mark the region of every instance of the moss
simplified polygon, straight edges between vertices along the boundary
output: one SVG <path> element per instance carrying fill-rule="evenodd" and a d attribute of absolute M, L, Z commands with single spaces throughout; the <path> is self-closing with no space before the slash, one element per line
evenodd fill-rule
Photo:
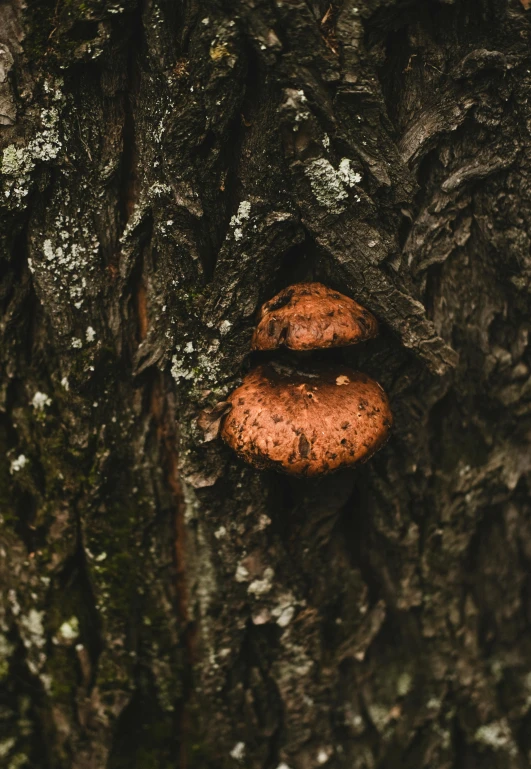
<path fill-rule="evenodd" d="M 46 55 L 49 48 L 49 44 L 50 36 L 54 27 L 54 23 L 56 3 L 55 0 L 40 0 L 40 2 L 32 4 L 25 12 L 27 33 L 24 42 L 24 50 L 29 60 L 35 66 L 42 66 L 42 60 Z"/>
<path fill-rule="evenodd" d="M 34 3 L 26 12 L 27 35 L 24 44 L 26 54 L 36 67 L 42 67 L 42 59 L 46 57 L 48 69 L 52 62 L 63 66 L 68 62 L 79 47 L 81 41 L 74 26 L 79 22 L 90 22 L 100 20 L 104 14 L 105 3 L 97 0 L 86 2 L 78 0 L 61 0 L 57 2 L 53 0 L 40 0 L 39 3 Z"/>

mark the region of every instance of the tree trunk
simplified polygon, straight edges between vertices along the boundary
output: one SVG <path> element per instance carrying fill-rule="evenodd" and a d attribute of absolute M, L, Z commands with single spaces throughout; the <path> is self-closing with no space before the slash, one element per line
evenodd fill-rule
<path fill-rule="evenodd" d="M 531 372 L 530 322 L 531 266 L 531 14 L 527 0 L 298 0 L 0 0 L 0 372 L 0 764 L 10 769 L 317 769 L 521 769 L 531 765 Z M 343 353 L 343 360 L 381 381 L 392 402 L 396 425 L 388 445 L 366 465 L 317 480 L 295 479 L 245 466 L 220 440 L 207 441 L 196 420 L 200 412 L 224 400 L 248 369 L 250 341 L 258 307 L 279 289 L 301 279 L 316 279 L 353 297 L 380 318 L 380 338 Z"/>

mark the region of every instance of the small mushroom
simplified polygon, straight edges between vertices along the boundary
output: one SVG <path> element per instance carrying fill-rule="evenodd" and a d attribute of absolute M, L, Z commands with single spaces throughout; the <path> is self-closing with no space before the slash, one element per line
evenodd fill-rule
<path fill-rule="evenodd" d="M 233 405 L 222 426 L 222 438 L 242 459 L 259 468 L 271 467 L 291 474 L 313 476 L 326 473 L 367 460 L 386 442 L 392 422 L 392 416 L 387 396 L 379 384 L 364 374 L 339 365 L 305 371 L 291 371 L 287 374 L 284 367 L 273 364 L 258 366 L 245 377 L 241 386 L 232 393 L 227 400 Z"/>
<path fill-rule="evenodd" d="M 284 346 L 292 350 L 304 350 L 352 345 L 376 336 L 378 332 L 378 322 L 372 314 L 352 299 L 319 283 L 309 282 L 296 284 L 286 288 L 262 306 L 258 325 L 252 338 L 252 350 L 271 350 Z"/>

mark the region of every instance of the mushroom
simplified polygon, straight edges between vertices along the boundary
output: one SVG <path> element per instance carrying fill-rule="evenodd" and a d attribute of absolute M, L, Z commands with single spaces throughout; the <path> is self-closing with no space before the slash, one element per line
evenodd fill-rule
<path fill-rule="evenodd" d="M 245 377 L 241 386 L 230 395 L 228 400 L 232 408 L 225 418 L 221 433 L 224 440 L 243 459 L 259 468 L 271 467 L 288 473 L 307 476 L 319 475 L 365 461 L 386 442 L 392 422 L 392 416 L 387 396 L 379 384 L 365 375 L 340 365 L 329 366 L 307 371 L 286 371 L 284 367 L 272 364 L 258 366 Z"/>
<path fill-rule="evenodd" d="M 253 335 L 252 350 L 271 350 L 284 346 L 292 350 L 305 350 L 352 345 L 376 336 L 378 332 L 378 322 L 372 314 L 352 299 L 317 282 L 307 282 L 293 285 L 283 290 L 262 306 L 258 325 Z"/>

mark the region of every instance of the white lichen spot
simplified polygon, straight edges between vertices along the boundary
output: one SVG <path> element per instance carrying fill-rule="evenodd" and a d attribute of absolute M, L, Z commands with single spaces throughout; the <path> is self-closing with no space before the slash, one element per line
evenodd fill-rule
<path fill-rule="evenodd" d="M 323 147 L 328 150 L 330 146 L 330 138 L 326 132 L 322 140 Z"/>
<path fill-rule="evenodd" d="M 242 761 L 245 755 L 245 743 L 241 742 L 237 742 L 233 748 L 230 752 L 230 756 L 234 759 L 238 761 Z"/>
<path fill-rule="evenodd" d="M 67 377 L 66 376 L 62 378 L 61 383 L 62 387 L 67 391 L 69 391 L 69 381 Z"/>
<path fill-rule="evenodd" d="M 218 540 L 223 538 L 227 535 L 227 531 L 225 527 L 224 526 L 220 526 L 214 533 L 214 535 Z"/>
<path fill-rule="evenodd" d="M 65 621 L 59 628 L 59 633 L 65 641 L 70 641 L 74 640 L 79 637 L 79 622 L 77 616 L 72 616 L 69 620 Z"/>
<path fill-rule="evenodd" d="M 310 116 L 310 112 L 306 110 L 307 111 L 298 112 L 295 116 L 295 123 L 299 123 L 303 121 L 308 119 Z M 298 126 L 294 126 L 294 130 L 298 130 Z"/>
<path fill-rule="evenodd" d="M 411 689 L 412 683 L 412 678 L 410 674 L 404 671 L 399 677 L 397 683 L 397 692 L 398 696 L 402 697 L 406 696 Z"/>
<path fill-rule="evenodd" d="M 21 624 L 27 633 L 27 636 L 24 641 L 25 646 L 33 645 L 41 649 L 45 644 L 43 620 L 44 612 L 31 609 L 28 614 L 21 617 Z"/>
<path fill-rule="evenodd" d="M 273 585 L 274 570 L 269 567 L 264 570 L 262 579 L 253 580 L 248 587 L 248 593 L 258 596 L 264 595 L 270 591 Z"/>
<path fill-rule="evenodd" d="M 258 527 L 258 530 L 262 531 L 266 528 L 271 524 L 271 518 L 265 514 L 261 514 L 259 518 L 258 524 L 257 529 Z"/>
<path fill-rule="evenodd" d="M 74 337 L 73 339 L 72 337 L 71 344 L 72 348 L 76 349 L 80 349 L 82 346 L 82 340 L 78 338 Z"/>
<path fill-rule="evenodd" d="M 52 261 L 55 257 L 55 253 L 53 249 L 52 243 L 50 239 L 46 239 L 43 244 L 43 253 L 48 261 Z"/>
<path fill-rule="evenodd" d="M 193 342 L 189 341 L 185 346 L 184 351 L 187 353 L 191 353 L 194 351 L 194 347 Z"/>
<path fill-rule="evenodd" d="M 234 228 L 238 228 L 239 232 L 239 237 L 236 237 L 236 229 L 234 234 L 236 239 L 241 238 L 241 231 L 240 226 L 250 217 L 251 205 L 250 201 L 244 201 L 246 200 L 240 202 L 237 213 L 231 217 L 230 226 Z"/>
<path fill-rule="evenodd" d="M 148 193 L 148 198 L 162 197 L 166 195 L 170 195 L 172 191 L 171 185 L 160 183 L 155 183 L 149 188 Z M 122 236 L 125 237 L 127 226 Z"/>
<path fill-rule="evenodd" d="M 209 17 L 204 17 L 206 18 L 203 18 L 201 23 L 206 26 L 207 25 L 211 22 L 210 21 Z"/>
<path fill-rule="evenodd" d="M 249 577 L 249 572 L 247 568 L 241 564 L 239 564 L 236 570 L 235 576 L 235 580 L 240 583 L 248 581 Z"/>
<path fill-rule="evenodd" d="M 88 326 L 86 330 L 86 338 L 88 343 L 90 343 L 94 341 L 96 337 L 96 333 L 92 326 Z"/>
<path fill-rule="evenodd" d="M 316 757 L 318 764 L 323 765 L 327 763 L 333 751 L 329 748 L 321 748 L 318 752 Z"/>
<path fill-rule="evenodd" d="M 295 606 L 297 602 L 291 592 L 287 592 L 281 596 L 277 606 L 273 608 L 271 613 L 280 627 L 286 627 L 291 621 L 295 612 Z"/>
<path fill-rule="evenodd" d="M 295 611 L 295 607 L 289 606 L 281 611 L 280 615 L 277 620 L 277 625 L 283 628 L 288 626 L 292 619 L 294 615 Z M 273 612 L 274 615 L 274 609 Z"/>
<path fill-rule="evenodd" d="M 282 763 L 278 765 L 277 769 L 292 769 L 284 762 L 282 762 Z"/>
<path fill-rule="evenodd" d="M 10 473 L 12 474 L 18 472 L 23 469 L 26 465 L 28 461 L 26 457 L 22 453 L 15 459 L 11 461 L 10 468 Z"/>
<path fill-rule="evenodd" d="M 305 173 L 309 179 L 312 190 L 319 204 L 326 208 L 331 213 L 339 214 L 345 210 L 344 200 L 348 199 L 348 194 L 341 178 L 330 162 L 324 158 L 319 158 L 309 163 L 305 168 Z"/>
<path fill-rule="evenodd" d="M 42 412 L 44 411 L 45 407 L 49 406 L 52 402 L 48 395 L 44 393 L 37 391 L 32 400 L 32 405 L 35 411 Z"/>
<path fill-rule="evenodd" d="M 238 227 L 234 229 L 234 238 L 236 241 L 240 241 L 241 240 L 243 236 L 243 232 L 241 228 Z"/>
<path fill-rule="evenodd" d="M 352 187 L 356 184 L 360 183 L 362 178 L 360 173 L 354 171 L 351 167 L 351 160 L 347 158 L 342 158 L 340 162 L 338 170 L 338 174 L 342 182 L 348 187 Z"/>
<path fill-rule="evenodd" d="M 177 355 L 172 356 L 172 364 L 171 373 L 177 384 L 181 379 L 188 380 L 193 378 L 194 374 L 193 370 L 183 366 Z"/>
<path fill-rule="evenodd" d="M 12 614 L 16 617 L 20 614 L 21 608 L 17 598 L 16 593 L 12 588 L 8 592 L 8 599 L 11 605 Z"/>
<path fill-rule="evenodd" d="M 475 740 L 495 750 L 502 750 L 506 751 L 512 756 L 516 756 L 518 751 L 517 747 L 515 743 L 507 720 L 504 718 L 499 720 L 482 726 L 478 728 L 475 734 Z"/>
<path fill-rule="evenodd" d="M 227 320 L 223 320 L 219 327 L 219 330 L 222 336 L 223 336 L 228 333 L 232 325 L 232 323 Z"/>

